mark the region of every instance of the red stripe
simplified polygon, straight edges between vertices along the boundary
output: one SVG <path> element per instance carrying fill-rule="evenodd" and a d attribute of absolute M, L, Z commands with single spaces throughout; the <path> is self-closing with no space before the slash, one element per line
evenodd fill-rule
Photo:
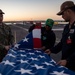
<path fill-rule="evenodd" d="M 41 39 L 37 38 L 33 38 L 34 49 L 35 48 L 41 48 Z"/>
<path fill-rule="evenodd" d="M 42 47 L 41 40 L 41 35 L 40 38 L 36 37 L 36 39 L 33 35 L 33 47 L 36 48 L 41 48 Z M 36 34 L 38 30 L 36 32 L 35 29 L 40 29 L 41 31 L 41 22 L 37 22 L 34 29 L 35 34 Z M 41 33 L 40 31 L 39 36 Z"/>

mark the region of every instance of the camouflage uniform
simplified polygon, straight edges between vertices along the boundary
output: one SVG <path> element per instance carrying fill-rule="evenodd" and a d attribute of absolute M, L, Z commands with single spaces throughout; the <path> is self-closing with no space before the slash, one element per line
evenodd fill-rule
<path fill-rule="evenodd" d="M 12 45 L 14 41 L 14 38 L 11 31 L 10 27 L 3 23 L 2 24 L 1 26 L 0 24 L 0 62 L 1 62 L 3 58 L 7 53 L 7 50 L 3 47 L 5 46 Z"/>

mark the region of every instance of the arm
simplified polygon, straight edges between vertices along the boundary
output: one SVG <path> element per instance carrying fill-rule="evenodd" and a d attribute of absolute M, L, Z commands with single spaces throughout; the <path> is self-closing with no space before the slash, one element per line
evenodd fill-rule
<path fill-rule="evenodd" d="M 14 36 L 12 34 L 11 28 L 9 26 L 9 32 L 8 41 L 9 39 L 8 43 L 9 45 L 13 45 L 14 43 Z"/>
<path fill-rule="evenodd" d="M 60 41 L 59 43 L 52 48 L 50 49 L 52 53 L 56 53 L 55 54 L 61 51 L 62 47 L 62 42 Z"/>
<path fill-rule="evenodd" d="M 58 61 L 57 64 L 61 65 L 62 66 L 70 67 L 71 65 L 72 68 L 75 67 L 75 60 L 74 56 L 75 58 L 75 53 L 73 53 L 69 58 Z"/>
<path fill-rule="evenodd" d="M 56 46 L 50 49 L 45 50 L 45 54 L 46 52 L 49 56 L 51 53 L 55 53 L 55 54 L 59 52 L 60 50 L 61 52 L 62 45 L 60 41 Z"/>
<path fill-rule="evenodd" d="M 33 28 L 34 30 L 35 25 L 32 25 L 31 27 L 30 25 L 29 32 L 32 32 Z"/>

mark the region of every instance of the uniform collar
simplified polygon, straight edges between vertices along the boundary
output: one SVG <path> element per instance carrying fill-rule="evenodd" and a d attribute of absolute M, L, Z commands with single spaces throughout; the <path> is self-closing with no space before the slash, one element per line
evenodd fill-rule
<path fill-rule="evenodd" d="M 75 26 L 75 21 L 74 21 L 71 26 L 70 28 L 74 28 Z M 70 24 L 71 23 L 67 24 L 70 25 Z"/>

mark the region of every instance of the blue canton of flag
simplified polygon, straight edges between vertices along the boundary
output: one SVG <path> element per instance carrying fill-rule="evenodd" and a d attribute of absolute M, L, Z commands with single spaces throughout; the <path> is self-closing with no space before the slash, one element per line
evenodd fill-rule
<path fill-rule="evenodd" d="M 56 64 L 56 62 L 49 56 L 41 50 L 39 49 L 34 49 L 33 46 L 33 41 L 31 36 L 32 34 L 32 32 L 29 34 L 23 39 L 13 47 L 10 49 L 8 53 L 0 64 L 0 75 L 75 75 L 75 72 L 72 71 L 62 66 Z"/>

